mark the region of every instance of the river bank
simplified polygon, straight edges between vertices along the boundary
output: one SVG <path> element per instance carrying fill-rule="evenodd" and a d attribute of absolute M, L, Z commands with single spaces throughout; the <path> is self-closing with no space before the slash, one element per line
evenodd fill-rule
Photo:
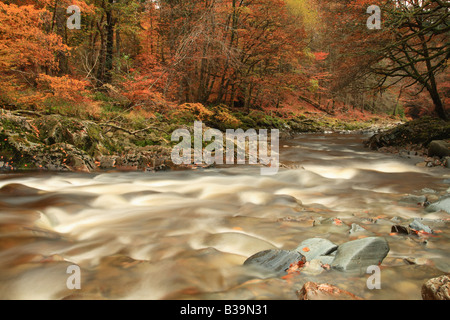
<path fill-rule="evenodd" d="M 228 128 L 257 129 L 280 129 L 281 139 L 289 139 L 304 133 L 327 133 L 338 132 L 345 133 L 356 132 L 375 133 L 397 125 L 400 121 L 387 118 L 375 118 L 367 121 L 343 120 L 321 116 L 300 116 L 287 119 L 280 117 L 270 116 L 255 112 L 245 115 L 236 113 L 231 120 L 220 122 L 218 114 L 208 113 L 209 118 L 200 115 L 196 118 L 191 112 L 175 121 L 168 121 L 164 119 L 153 119 L 149 121 L 128 121 L 125 117 L 115 121 L 84 119 L 56 114 L 46 114 L 30 111 L 15 111 L 0 109 L 0 171 L 12 171 L 91 172 L 100 172 L 105 170 L 134 171 L 156 171 L 182 168 L 173 164 L 171 160 L 171 151 L 174 144 L 171 140 L 171 134 L 174 130 L 182 128 L 192 131 L 193 120 L 205 120 L 208 127 L 224 130 Z M 227 113 L 221 109 L 222 115 Z"/>
<path fill-rule="evenodd" d="M 450 122 L 428 117 L 419 119 L 402 124 L 375 134 L 363 143 L 368 148 L 382 152 L 396 154 L 401 157 L 411 159 L 416 162 L 416 166 L 425 167 L 443 166 L 450 169 Z"/>

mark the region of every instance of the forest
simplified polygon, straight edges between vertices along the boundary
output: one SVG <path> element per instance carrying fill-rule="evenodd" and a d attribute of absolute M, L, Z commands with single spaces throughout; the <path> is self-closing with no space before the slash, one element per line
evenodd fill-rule
<path fill-rule="evenodd" d="M 317 112 L 336 117 L 352 114 L 356 118 L 374 114 L 413 119 L 427 114 L 447 120 L 450 91 L 448 67 L 449 50 L 449 3 L 445 1 L 311 0 L 155 0 L 151 1 L 121 0 L 1 0 L 0 6 L 0 103 L 4 109 L 54 113 L 90 119 L 116 120 L 125 117 L 151 122 L 155 118 L 170 120 L 179 117 L 180 112 L 207 113 L 219 107 L 218 121 L 236 122 L 233 112 L 248 115 L 253 111 L 285 118 Z M 366 9 L 374 5 L 380 10 L 377 18 Z M 370 19 L 380 19 L 378 28 L 370 28 Z"/>
<path fill-rule="evenodd" d="M 450 2 L 446 0 L 0 0 L 0 300 L 182 300 L 180 305 L 155 304 L 167 317 L 191 314 L 249 314 L 274 316 L 288 310 L 283 304 L 279 311 L 267 300 L 450 300 L 450 112 L 450 42 Z M 263 304 L 218 304 L 215 310 L 196 303 L 201 300 L 265 300 Z M 298 303 L 289 305 L 297 315 Z"/>

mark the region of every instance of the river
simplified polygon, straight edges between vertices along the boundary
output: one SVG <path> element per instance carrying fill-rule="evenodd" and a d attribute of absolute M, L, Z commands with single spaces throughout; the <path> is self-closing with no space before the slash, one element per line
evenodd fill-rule
<path fill-rule="evenodd" d="M 353 134 L 305 134 L 280 144 L 280 161 L 291 168 L 282 168 L 275 176 L 261 176 L 259 167 L 247 166 L 150 173 L 139 172 L 75 173 L 20 173 L 0 175 L 0 299 L 224 299 L 231 300 L 254 299 L 297 299 L 296 293 L 307 280 L 333 284 L 366 299 L 421 299 L 420 289 L 425 280 L 450 271 L 448 213 L 426 213 L 421 205 L 398 201 L 408 194 L 422 195 L 425 187 L 442 194 L 450 187 L 443 180 L 450 177 L 445 168 L 418 168 L 410 159 L 363 149 L 362 142 L 365 136 Z M 295 249 L 304 239 L 322 237 L 339 244 L 356 238 L 348 232 L 353 222 L 365 228 L 368 235 L 384 236 L 389 242 L 390 252 L 383 262 L 381 272 L 381 289 L 370 290 L 365 283 L 369 275 L 356 276 L 333 270 L 314 276 L 299 275 L 289 279 L 268 276 L 242 265 L 250 255 L 266 249 Z M 390 235 L 392 224 L 407 224 L 414 217 L 426 217 L 438 233 L 426 240 L 413 236 Z M 67 287 L 68 266 L 80 266 L 81 290 L 72 290 Z M 405 259 L 420 261 L 416 264 L 407 263 Z M 340 224 L 332 223 L 339 218 Z"/>

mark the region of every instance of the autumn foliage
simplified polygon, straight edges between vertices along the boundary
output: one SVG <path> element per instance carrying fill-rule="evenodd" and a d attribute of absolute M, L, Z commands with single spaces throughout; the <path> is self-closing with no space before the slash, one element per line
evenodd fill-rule
<path fill-rule="evenodd" d="M 224 115 L 224 109 L 210 107 L 221 106 L 247 113 L 255 109 L 269 113 L 282 111 L 286 114 L 293 114 L 312 109 L 321 113 L 336 114 L 363 113 L 367 111 L 398 114 L 400 109 L 410 110 L 418 104 L 411 102 L 411 95 L 416 93 L 421 87 L 408 85 L 405 81 L 383 82 L 373 72 L 375 63 L 386 72 L 390 59 L 379 50 L 399 40 L 393 37 L 393 29 L 367 30 L 367 6 L 376 4 L 382 7 L 393 2 L 385 0 L 322 0 L 189 0 L 183 1 L 161 0 L 157 1 L 37 0 L 1 0 L 0 5 L 0 102 L 3 106 L 42 108 L 53 104 L 57 101 L 82 105 L 87 108 L 101 105 L 121 109 L 125 112 L 142 110 L 150 114 L 170 112 L 173 116 L 209 107 L 210 116 L 233 122 L 232 114 Z M 430 103 L 439 95 L 442 103 L 448 102 L 448 79 L 442 76 L 434 79 L 437 85 L 426 89 L 434 94 L 432 101 L 424 95 L 424 103 Z M 81 11 L 81 29 L 68 29 L 66 22 L 71 13 L 66 12 L 68 5 L 77 5 Z M 449 51 L 438 35 L 430 47 Z M 447 65 L 441 64 L 440 71 Z"/>

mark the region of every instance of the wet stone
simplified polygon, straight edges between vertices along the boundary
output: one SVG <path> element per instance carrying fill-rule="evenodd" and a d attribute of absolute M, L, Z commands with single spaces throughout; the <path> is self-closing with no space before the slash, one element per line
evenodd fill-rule
<path fill-rule="evenodd" d="M 294 250 L 276 250 L 272 249 L 259 252 L 253 255 L 247 259 L 244 263 L 244 265 L 249 266 L 258 266 L 269 271 L 274 272 L 278 274 L 284 274 L 291 264 L 297 263 L 305 260 L 304 256 L 298 252 Z"/>
<path fill-rule="evenodd" d="M 370 237 L 347 242 L 339 246 L 337 251 L 336 256 L 331 265 L 332 268 L 341 271 L 350 271 L 348 272 L 356 271 L 365 272 L 368 266 L 377 265 L 381 264 L 381 263 L 387 255 L 390 249 L 386 239 L 379 237 Z"/>
<path fill-rule="evenodd" d="M 427 233 L 433 233 L 433 230 L 428 226 L 422 223 L 420 219 L 414 219 L 414 221 L 410 223 L 409 227 L 414 230 L 419 231 L 423 231 Z"/>
<path fill-rule="evenodd" d="M 438 201 L 429 205 L 426 209 L 427 212 L 431 212 L 444 211 L 448 213 L 450 213 L 450 196 L 449 198 L 445 198 Z"/>
<path fill-rule="evenodd" d="M 335 257 L 336 256 L 329 255 L 327 256 L 320 256 L 315 259 L 319 260 L 322 264 L 323 265 L 331 265 Z"/>
<path fill-rule="evenodd" d="M 337 250 L 338 246 L 332 242 L 326 239 L 318 238 L 311 238 L 304 241 L 295 249 L 303 255 L 304 255 L 307 261 L 310 261 L 320 256 L 324 256 L 328 255 L 334 251 Z"/>
<path fill-rule="evenodd" d="M 439 277 L 428 280 L 422 287 L 421 291 L 423 300 L 450 300 L 450 278 L 447 274 Z"/>
<path fill-rule="evenodd" d="M 314 259 L 306 263 L 304 268 L 302 268 L 301 273 L 304 274 L 314 276 L 321 274 L 323 271 L 324 273 L 324 269 L 322 266 L 323 263 L 318 259 Z"/>
<path fill-rule="evenodd" d="M 391 232 L 394 233 L 407 235 L 411 234 L 411 231 L 409 227 L 407 227 L 399 225 L 394 225 L 393 227 L 392 225 Z"/>

